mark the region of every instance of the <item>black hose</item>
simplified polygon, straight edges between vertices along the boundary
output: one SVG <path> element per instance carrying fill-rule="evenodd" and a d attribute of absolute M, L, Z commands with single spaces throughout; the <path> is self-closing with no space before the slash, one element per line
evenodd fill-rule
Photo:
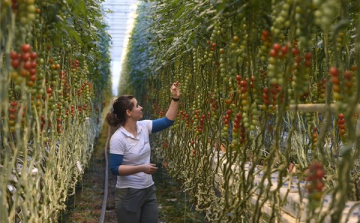
<path fill-rule="evenodd" d="M 101 211 L 99 223 L 104 223 L 106 207 L 107 203 L 108 187 L 108 146 L 111 132 L 110 134 L 110 132 L 111 128 L 109 126 L 108 131 L 108 135 L 105 146 L 104 150 L 105 160 L 105 175 L 104 190 L 104 194 Z"/>

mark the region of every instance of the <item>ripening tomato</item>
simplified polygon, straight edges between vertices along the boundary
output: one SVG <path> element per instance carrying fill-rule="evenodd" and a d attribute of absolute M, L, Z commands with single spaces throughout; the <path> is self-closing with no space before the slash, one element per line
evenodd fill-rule
<path fill-rule="evenodd" d="M 338 125 L 342 125 L 345 124 L 346 120 L 345 122 L 345 119 L 339 119 L 338 121 Z"/>
<path fill-rule="evenodd" d="M 24 61 L 28 61 L 30 58 L 30 53 L 28 52 L 24 53 L 21 55 L 22 60 Z"/>
<path fill-rule="evenodd" d="M 20 61 L 17 59 L 15 59 L 11 61 L 11 66 L 15 69 L 19 67 L 20 65 Z"/>
<path fill-rule="evenodd" d="M 271 57 L 276 57 L 277 55 L 277 51 L 273 49 L 271 49 L 269 54 L 270 54 Z"/>
<path fill-rule="evenodd" d="M 31 62 L 30 61 L 26 61 L 23 65 L 23 68 L 27 70 L 30 70 L 31 68 Z"/>
<path fill-rule="evenodd" d="M 36 71 L 37 73 L 36 69 L 32 69 L 28 72 L 30 72 L 30 75 L 36 75 Z"/>
<path fill-rule="evenodd" d="M 348 70 L 347 69 L 344 73 L 344 78 L 348 79 L 349 81 L 352 77 L 352 72 Z"/>
<path fill-rule="evenodd" d="M 32 52 L 30 55 L 30 58 L 34 60 L 37 59 L 37 53 L 36 52 Z"/>
<path fill-rule="evenodd" d="M 29 78 L 29 80 L 35 82 L 37 78 L 36 75 L 31 75 Z"/>
<path fill-rule="evenodd" d="M 239 37 L 238 36 L 234 36 L 233 38 L 233 42 L 236 43 L 239 41 Z"/>
<path fill-rule="evenodd" d="M 332 79 L 332 83 L 336 85 L 339 85 L 340 84 L 340 80 L 337 76 L 333 76 Z"/>
<path fill-rule="evenodd" d="M 27 82 L 27 84 L 29 87 L 33 87 L 34 86 L 34 82 L 30 80 Z"/>
<path fill-rule="evenodd" d="M 318 181 L 315 186 L 315 189 L 318 191 L 322 191 L 322 190 L 324 186 L 324 184 L 320 181 Z"/>
<path fill-rule="evenodd" d="M 317 169 L 315 172 L 315 177 L 318 179 L 322 179 L 324 176 L 324 170 L 320 169 Z"/>
<path fill-rule="evenodd" d="M 20 74 L 20 76 L 27 77 L 30 75 L 30 72 L 24 69 L 21 69 Z"/>
<path fill-rule="evenodd" d="M 273 47 L 272 48 L 277 52 L 281 49 L 281 45 L 278 43 L 274 43 Z"/>
<path fill-rule="evenodd" d="M 23 44 L 21 47 L 22 52 L 27 53 L 25 52 L 30 52 L 31 48 L 32 47 L 28 44 Z"/>
<path fill-rule="evenodd" d="M 330 70 L 330 74 L 333 78 L 334 77 L 338 76 L 339 72 L 337 68 L 335 67 L 331 67 Z"/>
<path fill-rule="evenodd" d="M 14 60 L 19 58 L 19 56 L 16 51 L 11 51 L 13 52 L 9 52 L 11 53 L 9 54 L 11 59 Z"/>

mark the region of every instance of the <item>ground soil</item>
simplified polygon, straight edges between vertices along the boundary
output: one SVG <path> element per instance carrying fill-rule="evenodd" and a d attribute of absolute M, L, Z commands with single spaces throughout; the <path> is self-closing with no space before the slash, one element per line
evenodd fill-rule
<path fill-rule="evenodd" d="M 106 124 L 96 142 L 96 146 L 94 148 L 94 152 L 87 168 L 82 178 L 79 182 L 76 187 L 75 195 L 69 197 L 67 204 L 67 210 L 62 213 L 59 219 L 59 223 L 98 223 L 100 218 L 102 204 L 104 193 L 104 188 L 105 170 L 109 171 L 105 166 L 104 148 L 106 143 L 108 129 Z M 157 197 L 159 205 L 159 223 L 194 222 L 205 222 L 202 214 L 195 212 L 193 206 L 186 200 L 186 196 L 181 190 L 180 184 L 173 181 L 167 174 L 166 170 L 161 168 L 162 164 L 157 164 L 159 170 L 153 176 L 157 191 Z M 114 208 L 114 204 L 116 177 L 109 172 L 108 191 L 108 195 L 105 219 L 105 223 L 117 223 Z"/>

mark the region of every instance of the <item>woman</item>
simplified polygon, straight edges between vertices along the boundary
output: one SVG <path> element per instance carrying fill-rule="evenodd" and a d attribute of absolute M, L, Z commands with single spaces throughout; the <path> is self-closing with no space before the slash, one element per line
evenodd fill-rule
<path fill-rule="evenodd" d="M 133 96 L 121 96 L 114 101 L 113 110 L 106 117 L 108 124 L 117 128 L 110 140 L 110 150 L 109 167 L 112 173 L 117 175 L 115 206 L 117 218 L 119 223 L 158 223 L 158 208 L 154 184 L 152 176 L 157 170 L 155 164 L 150 163 L 150 153 L 149 134 L 165 129 L 173 124 L 177 114 L 180 94 L 179 86 L 179 82 L 175 82 L 170 89 L 172 98 L 171 103 L 165 117 L 155 120 L 147 120 L 139 121 L 143 116 L 141 107 Z"/>

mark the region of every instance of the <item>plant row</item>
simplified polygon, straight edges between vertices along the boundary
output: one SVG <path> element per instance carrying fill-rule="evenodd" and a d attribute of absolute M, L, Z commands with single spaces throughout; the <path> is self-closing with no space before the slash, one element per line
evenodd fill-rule
<path fill-rule="evenodd" d="M 308 218 L 322 223 L 329 214 L 333 222 L 339 222 L 349 201 L 358 201 L 359 140 L 358 121 L 360 91 L 359 54 L 357 46 L 359 42 L 359 2 L 350 0 L 308 1 L 285 0 L 275 1 L 182 1 L 172 0 L 143 2 L 138 9 L 139 16 L 130 41 L 130 51 L 124 63 L 128 92 L 132 90 L 146 107 L 148 118 L 156 118 L 164 116 L 170 102 L 169 87 L 174 81 L 180 81 L 182 94 L 178 117 L 170 131 L 153 137 L 162 151 L 155 153 L 173 177 L 182 181 L 185 191 L 189 194 L 197 209 L 205 213 L 209 222 L 258 222 L 262 219 L 272 220 L 280 218 L 287 197 L 280 194 L 282 185 L 287 184 L 294 175 L 300 182 L 305 181 L 303 193 L 297 191 L 301 198 L 307 201 L 304 210 Z M 233 165 L 238 166 L 245 174 L 244 164 L 251 161 L 253 169 L 246 175 L 233 170 Z M 331 203 L 325 212 L 320 211 L 326 196 L 331 196 Z M 217 180 L 219 167 L 222 171 L 223 184 L 217 190 Z M 263 214 L 263 206 L 270 200 L 272 205 L 269 214 Z M 275 188 L 271 183 L 271 175 L 275 171 L 278 175 Z M 261 167 L 261 181 L 256 180 L 256 167 Z M 224 152 L 226 162 L 213 162 Z M 254 204 L 250 203 L 256 190 L 259 197 Z M 232 187 L 237 187 L 235 195 Z"/>
<path fill-rule="evenodd" d="M 104 13 L 99 0 L 83 1 L 66 0 L 62 1 L 46 0 L 0 0 L 0 173 L 0 222 L 57 222 L 60 211 L 64 209 L 68 194 L 75 193 L 75 185 L 81 177 L 91 155 L 95 138 L 100 131 L 100 118 L 104 103 L 110 94 L 108 87 L 110 82 L 109 71 L 109 38 L 103 18 Z"/>

